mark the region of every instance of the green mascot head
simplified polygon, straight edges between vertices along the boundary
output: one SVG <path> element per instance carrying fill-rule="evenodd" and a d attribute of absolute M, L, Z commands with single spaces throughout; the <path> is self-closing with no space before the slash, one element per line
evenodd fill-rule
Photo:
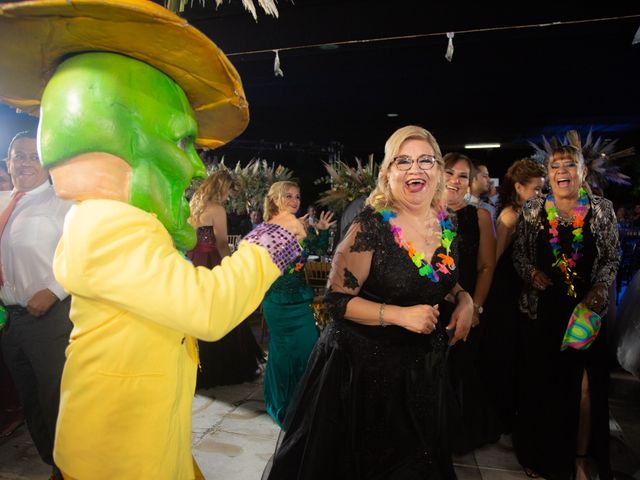
<path fill-rule="evenodd" d="M 26 112 L 40 115 L 39 154 L 44 166 L 48 167 L 58 196 L 72 200 L 107 199 L 125 202 L 156 215 L 171 235 L 178 249 L 185 250 L 195 246 L 195 232 L 187 222 L 189 210 L 184 193 L 192 178 L 203 177 L 206 171 L 194 148 L 194 144 L 215 149 L 238 136 L 248 125 L 249 110 L 239 75 L 222 51 L 206 36 L 183 19 L 154 2 L 146 0 L 48 0 L 0 3 L 0 44 L 10 46 L 0 50 L 0 101 Z"/>
<path fill-rule="evenodd" d="M 189 207 L 184 194 L 192 179 L 205 177 L 205 169 L 194 147 L 197 131 L 197 124 L 190 104 L 182 88 L 169 77 L 150 65 L 123 55 L 110 53 L 87 53 L 74 56 L 63 62 L 47 85 L 42 98 L 39 137 L 42 164 L 46 166 L 54 166 L 68 159 L 94 152 L 103 152 L 124 160 L 130 167 L 126 202 L 156 215 L 172 236 L 178 249 L 187 250 L 195 246 L 195 231 L 187 222 Z M 92 171 L 86 177 L 111 174 L 103 171 Z"/>

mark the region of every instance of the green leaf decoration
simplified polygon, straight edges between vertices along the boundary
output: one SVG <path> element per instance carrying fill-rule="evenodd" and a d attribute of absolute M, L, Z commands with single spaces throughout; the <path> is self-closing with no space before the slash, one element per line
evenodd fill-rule
<path fill-rule="evenodd" d="M 229 199 L 224 206 L 227 211 L 242 215 L 254 210 L 262 212 L 264 199 L 271 185 L 277 181 L 294 180 L 292 171 L 281 165 L 273 163 L 269 163 L 264 159 L 256 158 L 252 159 L 243 167 L 240 161 L 232 168 L 226 166 L 224 158 L 219 162 L 215 162 L 207 166 L 207 174 L 210 175 L 221 169 L 228 170 L 234 180 L 235 189 L 230 195 Z M 194 193 L 201 181 L 194 181 L 187 192 Z"/>
<path fill-rule="evenodd" d="M 356 158 L 356 166 L 352 167 L 342 161 L 327 163 L 323 163 L 328 175 L 316 180 L 314 184 L 325 184 L 331 187 L 320 194 L 320 199 L 317 203 L 322 206 L 324 206 L 337 213 L 341 213 L 352 201 L 360 197 L 369 195 L 374 188 L 378 179 L 379 167 L 373 160 L 373 156 L 371 153 L 365 166 L 360 159 Z"/>

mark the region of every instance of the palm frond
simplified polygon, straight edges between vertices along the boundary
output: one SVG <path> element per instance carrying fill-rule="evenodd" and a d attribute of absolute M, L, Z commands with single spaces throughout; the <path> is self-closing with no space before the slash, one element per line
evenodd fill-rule
<path fill-rule="evenodd" d="M 186 4 L 190 2 L 193 3 L 193 0 L 164 0 L 165 8 L 174 12 L 175 13 L 180 13 L 184 11 Z M 278 18 L 279 14 L 276 4 L 276 1 L 272 0 L 257 0 L 258 4 L 266 14 Z M 253 0 L 242 0 L 242 3 L 245 9 L 253 16 L 254 20 L 258 19 L 256 6 Z M 215 0 L 215 4 L 216 10 L 223 2 L 223 0 Z M 204 7 L 206 4 L 206 0 L 198 0 L 200 5 Z"/>
<path fill-rule="evenodd" d="M 266 194 L 271 185 L 277 181 L 288 180 L 292 178 L 292 171 L 281 165 L 273 163 L 269 164 L 265 159 L 253 158 L 243 167 L 240 161 L 235 166 L 231 168 L 226 165 L 223 157 L 221 161 L 213 163 L 207 166 L 207 174 L 210 175 L 221 169 L 227 170 L 233 179 L 235 188 L 225 205 L 226 210 L 241 214 L 245 214 L 253 210 L 262 211 L 263 201 Z M 201 181 L 194 181 L 187 192 L 195 192 Z"/>

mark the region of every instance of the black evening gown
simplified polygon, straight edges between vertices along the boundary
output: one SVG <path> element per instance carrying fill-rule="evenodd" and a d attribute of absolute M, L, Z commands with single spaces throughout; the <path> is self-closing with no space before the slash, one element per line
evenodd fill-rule
<path fill-rule="evenodd" d="M 460 341 L 450 349 L 447 365 L 450 383 L 450 414 L 449 423 L 452 451 L 457 454 L 463 454 L 488 443 L 497 441 L 500 435 L 500 430 L 497 417 L 490 403 L 487 389 L 482 377 L 479 362 L 479 352 L 481 345 L 486 316 L 482 315 L 478 326 L 471 329 L 466 342 Z M 458 265 L 460 285 L 472 295 L 476 287 L 477 273 L 477 260 L 480 240 L 477 207 L 469 205 L 456 212 L 459 243 L 459 260 Z"/>
<path fill-rule="evenodd" d="M 512 258 L 513 241 L 504 251 L 497 263 L 490 292 L 485 303 L 482 319 L 482 334 L 480 350 L 480 361 L 481 374 L 488 393 L 491 404 L 499 419 L 500 429 L 503 433 L 512 433 L 516 411 L 516 390 L 519 358 L 517 344 L 520 337 L 519 330 L 523 314 L 519 311 L 518 300 L 522 286 L 522 282 L 514 267 Z"/>
<path fill-rule="evenodd" d="M 347 303 L 356 295 L 377 302 L 403 306 L 426 304 L 443 306 L 445 296 L 457 280 L 456 272 L 442 276 L 437 284 L 419 275 L 406 251 L 397 245 L 392 234 L 380 215 L 367 207 L 357 218 L 334 256 L 329 292 L 325 302 L 332 321 L 323 331 L 313 351 L 296 397 L 287 414 L 284 434 L 274 456 L 263 477 L 270 479 L 374 480 L 391 479 L 456 479 L 447 447 L 443 391 L 448 336 L 445 330 L 448 319 L 442 313 L 436 330 L 429 335 L 417 334 L 396 326 L 364 326 L 343 318 Z M 443 253 L 440 246 L 434 254 Z M 451 252 L 455 255 L 456 241 Z"/>
<path fill-rule="evenodd" d="M 200 365 L 197 378 L 197 388 L 208 388 L 219 385 L 237 384 L 255 379 L 260 374 L 260 366 L 265 360 L 265 355 L 256 340 L 246 319 L 221 339 L 215 342 L 198 341 Z M 220 264 L 221 258 L 216 246 L 216 241 L 212 226 L 204 226 L 197 229 L 197 243 L 195 248 L 187 253 L 187 257 L 191 259 L 194 265 L 210 268 Z"/>
<path fill-rule="evenodd" d="M 591 209 L 585 219 L 583 230 L 583 257 L 578 260 L 575 270 L 579 276 L 574 282 L 578 298 L 568 296 L 563 274 L 551 265 L 555 262 L 549 243 L 550 235 L 547 228 L 541 230 L 537 236 L 537 250 L 536 267 L 552 278 L 553 284 L 540 294 L 536 320 L 527 318 L 523 321 L 521 334 L 522 370 L 519 379 L 518 413 L 514 435 L 514 445 L 519 462 L 549 479 L 567 480 L 572 477 L 575 464 L 578 418 L 583 373 L 586 369 L 589 381 L 591 404 L 591 450 L 589 454 L 596 459 L 601 480 L 610 479 L 609 446 L 608 388 L 609 374 L 606 340 L 608 322 L 603 318 L 601 330 L 593 344 L 586 350 L 559 350 L 572 311 L 590 288 L 590 276 L 597 252 L 590 226 Z M 558 230 L 563 252 L 571 252 L 572 226 L 559 225 Z M 546 212 L 542 208 L 540 214 L 546 217 Z M 548 225 L 545 218 L 543 225 Z"/>

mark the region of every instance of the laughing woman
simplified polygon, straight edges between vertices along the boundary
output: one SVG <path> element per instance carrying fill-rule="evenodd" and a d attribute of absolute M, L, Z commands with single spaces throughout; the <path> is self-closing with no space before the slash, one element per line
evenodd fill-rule
<path fill-rule="evenodd" d="M 585 349 L 560 349 L 566 329 L 574 308 L 580 303 L 602 316 L 606 314 L 609 287 L 617 274 L 619 245 L 616 219 L 611 201 L 590 194 L 584 183 L 586 169 L 581 151 L 573 146 L 559 146 L 551 151 L 547 161 L 548 180 L 552 193 L 546 197 L 529 200 L 524 206 L 516 231 L 513 257 L 516 270 L 524 282 L 519 308 L 527 315 L 522 327 L 526 342 L 522 347 L 523 365 L 514 440 L 517 457 L 529 476 L 541 475 L 549 479 L 589 479 L 589 460 L 594 460 L 600 480 L 611 479 L 609 448 L 607 333 L 607 320 L 603 319 L 601 329 L 594 342 Z"/>
<path fill-rule="evenodd" d="M 388 139 L 376 187 L 368 199 L 366 208 L 356 217 L 334 256 L 325 303 L 332 319 L 315 346 L 298 393 L 285 422 L 286 431 L 275 455 L 272 468 L 262 478 L 294 480 L 321 480 L 455 479 L 451 458 L 446 445 L 445 404 L 443 393 L 447 344 L 466 338 L 470 328 L 473 307 L 471 297 L 457 283 L 455 233 L 443 203 L 444 181 L 440 149 L 432 134 L 420 127 L 408 126 L 398 130 Z M 450 318 L 439 314 L 448 293 L 458 302 Z"/>

